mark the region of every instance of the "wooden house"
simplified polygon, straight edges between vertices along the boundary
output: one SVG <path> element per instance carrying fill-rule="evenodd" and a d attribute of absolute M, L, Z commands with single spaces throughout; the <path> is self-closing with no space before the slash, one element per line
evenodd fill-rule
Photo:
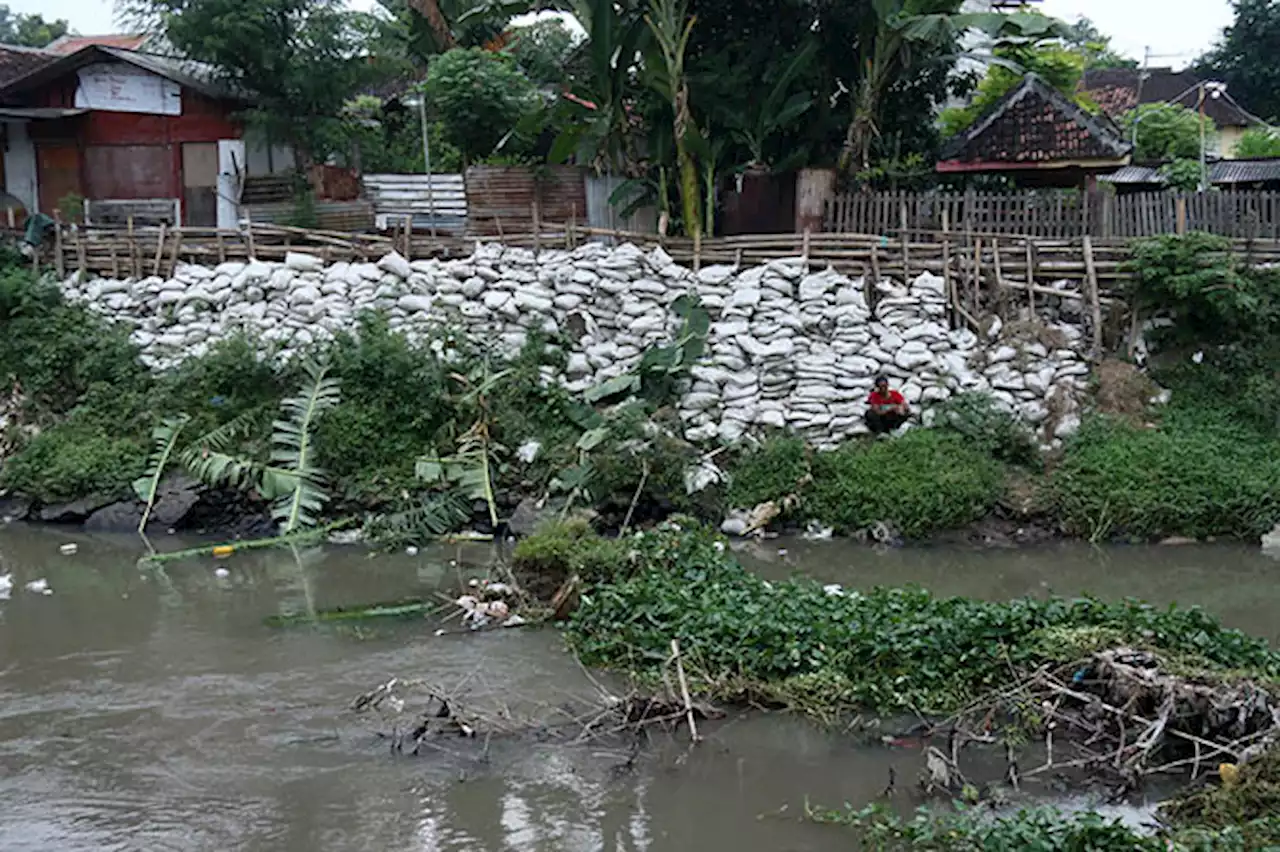
<path fill-rule="evenodd" d="M 935 170 L 943 174 L 1000 174 L 1010 177 L 1023 188 L 1092 188 L 1099 174 L 1111 172 L 1129 163 L 1132 147 L 1118 127 L 1106 115 L 1093 115 L 1037 76 L 1029 73 L 1020 83 L 979 117 L 969 128 L 945 143 Z"/>
<path fill-rule="evenodd" d="M 0 85 L 0 121 L 4 125 L 5 189 L 29 210 L 68 216 L 84 214 L 91 222 L 120 222 L 132 217 L 139 222 L 231 227 L 237 223 L 240 191 L 248 177 L 286 171 L 294 166 L 290 154 L 249 138 L 237 115 L 249 102 L 249 97 L 216 83 L 208 67 L 182 59 L 102 44 L 88 44 Z"/>

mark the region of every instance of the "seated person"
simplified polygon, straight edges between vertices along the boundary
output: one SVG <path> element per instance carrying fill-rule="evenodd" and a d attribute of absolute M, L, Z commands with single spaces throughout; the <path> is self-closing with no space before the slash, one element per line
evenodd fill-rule
<path fill-rule="evenodd" d="M 910 411 L 905 399 L 899 391 L 890 389 L 887 377 L 881 376 L 876 379 L 874 389 L 868 398 L 868 409 L 865 419 L 866 424 L 872 433 L 877 435 L 891 433 L 910 418 Z"/>

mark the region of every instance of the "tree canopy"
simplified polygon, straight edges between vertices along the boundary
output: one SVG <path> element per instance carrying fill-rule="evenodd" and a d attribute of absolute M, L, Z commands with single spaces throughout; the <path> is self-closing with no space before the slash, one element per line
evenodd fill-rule
<path fill-rule="evenodd" d="M 1076 91 L 1086 66 L 1086 57 L 1070 46 L 1060 43 L 1028 44 L 999 48 L 995 52 L 997 58 L 1012 65 L 998 64 L 991 66 L 967 106 L 946 109 L 940 117 L 940 125 L 945 136 L 952 136 L 966 129 L 1001 98 L 1019 84 L 1026 73 L 1035 73 L 1060 92 L 1087 107 L 1093 107 L 1090 101 Z"/>
<path fill-rule="evenodd" d="M 66 19 L 47 20 L 40 14 L 13 13 L 7 4 L 0 4 L 0 43 L 40 48 L 46 46 L 69 32 L 69 23 Z"/>
<path fill-rule="evenodd" d="M 255 96 L 247 116 L 274 138 L 292 144 L 305 162 L 328 152 L 342 135 L 342 107 L 360 88 L 376 77 L 376 66 L 364 49 L 373 27 L 369 17 L 350 11 L 342 0 L 128 0 L 127 9 L 135 18 L 161 30 L 178 50 L 191 58 L 212 65 L 224 84 Z"/>
<path fill-rule="evenodd" d="M 466 163 L 490 154 L 498 144 L 537 103 L 537 95 L 531 82 L 521 72 L 509 56 L 476 48 L 455 48 L 433 60 L 423 86 L 423 91 L 432 110 L 443 122 L 446 138 L 461 151 Z"/>
<path fill-rule="evenodd" d="M 1153 103 L 1140 105 L 1121 116 L 1119 123 L 1122 128 L 1132 128 L 1137 120 L 1137 145 L 1132 157 L 1139 162 L 1159 162 L 1181 158 L 1194 159 L 1199 157 L 1201 144 L 1199 116 L 1196 111 L 1177 104 Z M 1207 138 L 1206 145 L 1213 139 Z M 1214 133 L 1210 128 L 1208 134 Z"/>
<path fill-rule="evenodd" d="M 1111 37 L 1101 33 L 1093 22 L 1088 17 L 1080 16 L 1071 26 L 1063 41 L 1082 56 L 1085 70 L 1120 68 L 1138 69 L 1138 62 L 1120 54 L 1111 47 Z"/>
<path fill-rule="evenodd" d="M 1237 143 L 1233 152 L 1235 157 L 1244 159 L 1255 158 L 1273 158 L 1280 157 L 1280 132 L 1268 127 L 1251 128 L 1245 132 Z"/>
<path fill-rule="evenodd" d="M 1225 82 L 1232 97 L 1250 111 L 1270 120 L 1280 118 L 1280 64 L 1275 60 L 1280 54 L 1280 4 L 1270 0 L 1233 0 L 1234 20 L 1224 31 L 1218 43 L 1198 61 L 1196 69 L 1200 76 Z"/>

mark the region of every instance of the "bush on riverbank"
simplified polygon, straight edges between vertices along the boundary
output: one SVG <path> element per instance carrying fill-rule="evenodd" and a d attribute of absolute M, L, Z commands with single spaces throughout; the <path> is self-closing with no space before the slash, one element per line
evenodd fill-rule
<path fill-rule="evenodd" d="M 1280 675 L 1280 660 L 1264 642 L 1224 628 L 1199 610 L 1159 610 L 1135 603 L 1109 604 L 1094 600 L 1018 600 L 1007 603 L 990 603 L 959 598 L 939 599 L 920 589 L 881 589 L 865 593 L 828 591 L 812 581 L 767 582 L 741 569 L 716 538 L 701 530 L 681 531 L 673 526 L 629 539 L 636 565 L 631 576 L 589 589 L 569 628 L 574 647 L 588 663 L 651 676 L 663 664 L 672 638 L 680 640 L 701 689 L 718 695 L 764 695 L 821 714 L 836 708 L 932 712 L 950 710 L 1009 680 L 1011 666 L 1021 669 L 1080 653 L 1079 647 L 1064 648 L 1062 636 L 1085 627 L 1108 639 L 1166 651 L 1208 668 L 1257 670 L 1269 677 Z"/>
<path fill-rule="evenodd" d="M 1073 533 L 1101 541 L 1119 535 L 1149 539 L 1176 535 L 1193 537 L 1226 536 L 1257 539 L 1280 520 L 1280 443 L 1264 440 L 1244 430 L 1208 423 L 1173 422 L 1156 429 L 1145 429 L 1104 417 L 1089 420 L 1071 443 L 1050 484 L 1062 518 Z"/>

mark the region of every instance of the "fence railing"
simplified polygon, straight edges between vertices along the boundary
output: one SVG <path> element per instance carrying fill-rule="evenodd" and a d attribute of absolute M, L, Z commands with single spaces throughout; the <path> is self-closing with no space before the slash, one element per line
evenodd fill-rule
<path fill-rule="evenodd" d="M 922 193 L 892 192 L 839 194 L 827 204 L 823 230 L 836 233 L 895 234 L 903 231 L 1002 234 L 1048 238 L 1078 238 L 1088 235 L 1097 239 L 1131 238 L 1202 231 L 1240 239 L 1280 239 L 1280 191 L 1216 191 L 1200 193 L 1150 192 L 1119 195 L 1106 192 L 1058 191 Z"/>

